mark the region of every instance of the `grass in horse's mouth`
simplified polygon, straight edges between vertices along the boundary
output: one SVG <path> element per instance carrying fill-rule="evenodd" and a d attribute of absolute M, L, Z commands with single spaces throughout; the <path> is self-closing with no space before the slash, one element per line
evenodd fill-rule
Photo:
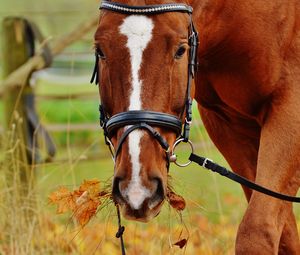
<path fill-rule="evenodd" d="M 101 184 L 99 180 L 85 180 L 80 186 L 79 188 L 72 191 L 62 186 L 55 191 L 50 194 L 48 198 L 50 204 L 53 204 L 57 206 L 57 214 L 62 214 L 71 211 L 73 216 L 78 222 L 81 226 L 85 226 L 90 220 L 93 217 L 100 211 L 111 203 L 113 203 L 111 185 L 111 181 L 108 181 Z M 169 182 L 168 181 L 168 185 L 165 199 L 176 211 L 180 211 L 184 210 L 186 205 L 185 201 L 183 197 L 175 193 Z"/>

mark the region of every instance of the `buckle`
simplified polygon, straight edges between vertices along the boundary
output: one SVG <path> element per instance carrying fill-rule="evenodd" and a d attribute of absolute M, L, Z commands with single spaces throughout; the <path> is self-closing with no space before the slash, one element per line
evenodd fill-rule
<path fill-rule="evenodd" d="M 209 162 L 212 163 L 213 163 L 213 160 L 209 159 L 210 158 L 205 158 L 205 159 L 202 165 L 201 165 L 203 168 L 210 169 L 206 167 L 208 166 L 206 166 Z"/>
<path fill-rule="evenodd" d="M 192 123 L 192 120 L 188 120 L 188 118 L 185 118 L 185 123 L 189 125 L 193 124 Z"/>

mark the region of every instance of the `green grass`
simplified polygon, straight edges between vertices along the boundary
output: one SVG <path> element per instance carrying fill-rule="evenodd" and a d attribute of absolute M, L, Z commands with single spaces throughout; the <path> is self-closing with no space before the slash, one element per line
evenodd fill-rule
<path fill-rule="evenodd" d="M 3 103 L 4 102 L 0 101 L 0 114 L 1 112 L 0 117 L 0 124 L 2 124 L 4 120 L 3 119 L 3 114 L 4 110 L 3 106 L 4 108 Z"/>
<path fill-rule="evenodd" d="M 41 79 L 36 85 L 36 94 L 39 95 L 63 95 L 67 96 L 73 94 L 90 93 L 95 93 L 95 95 L 98 95 L 98 90 L 97 86 L 90 84 L 88 78 L 86 82 L 87 83 L 75 85 L 73 86 L 64 84 L 58 81 L 56 84 L 54 84 L 44 79 Z M 69 77 L 73 77 L 71 69 L 70 72 Z M 68 75 L 67 73 L 63 74 L 67 77 Z"/>
<path fill-rule="evenodd" d="M 53 100 L 42 102 L 39 105 L 38 110 L 40 115 L 43 122 L 48 123 L 98 123 L 99 116 L 98 109 L 99 105 L 98 101 L 94 101 L 70 100 L 66 99 L 65 101 L 57 101 Z"/>

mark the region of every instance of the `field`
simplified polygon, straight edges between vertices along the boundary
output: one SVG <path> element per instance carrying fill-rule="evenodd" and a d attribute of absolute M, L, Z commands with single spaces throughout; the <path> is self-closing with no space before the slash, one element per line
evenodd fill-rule
<path fill-rule="evenodd" d="M 39 164 L 35 169 L 35 184 L 30 190 L 27 196 L 19 196 L 19 191 L 23 189 L 19 176 L 18 164 L 13 168 L 15 172 L 7 173 L 6 165 L 0 162 L 0 254 L 100 254 L 109 255 L 120 254 L 120 241 L 114 237 L 118 227 L 116 210 L 113 204 L 109 202 L 103 204 L 94 218 L 83 229 L 76 223 L 71 214 L 57 215 L 55 207 L 48 202 L 48 195 L 62 186 L 75 190 L 84 180 L 99 179 L 103 188 L 110 184 L 113 173 L 113 164 L 108 151 L 104 145 L 102 132 L 98 127 L 98 90 L 96 86 L 88 84 L 88 76 L 91 72 L 93 63 L 92 32 L 81 41 L 69 48 L 64 54 L 68 56 L 68 61 L 61 56 L 56 59 L 52 69 L 47 71 L 56 79 L 51 79 L 43 74 L 39 75 L 35 86 L 37 108 L 42 123 L 49 127 L 55 123 L 67 125 L 66 131 L 51 130 L 51 134 L 57 147 L 57 155 L 53 162 Z M 234 243 L 237 229 L 246 208 L 246 203 L 240 186 L 234 183 L 194 165 L 181 169 L 172 164 L 170 172 L 171 183 L 177 193 L 185 198 L 187 205 L 185 211 L 179 214 L 166 203 L 160 215 L 148 224 L 122 221 L 126 228 L 124 238 L 128 254 L 184 254 L 227 255 L 234 254 Z M 10 15 L 24 15 L 35 20 L 46 35 L 55 39 L 97 11 L 98 3 L 94 0 L 84 1 L 76 0 L 71 2 L 61 0 L 40 2 L 32 0 L 24 2 L 0 0 L 0 18 Z M 195 144 L 197 154 L 206 156 L 223 165 L 228 165 L 209 139 L 194 104 L 194 119 L 191 137 Z M 72 132 L 72 124 L 91 123 L 95 129 Z M 8 139 L 6 134 L 2 134 L 1 161 L 10 152 L 4 149 Z M 71 99 L 73 94 L 81 95 L 86 93 L 95 94 L 91 99 Z M 181 249 L 173 244 L 183 239 L 188 239 L 187 245 Z M 51 95 L 65 95 L 67 99 L 63 100 L 44 98 Z M 180 159 L 185 159 L 189 156 L 185 148 L 179 150 Z M 293 206 L 299 223 L 300 220 L 300 205 Z M 3 127 L 3 105 L 0 100 L 0 123 Z M 92 60 L 78 60 L 82 51 Z M 23 212 L 29 209 L 30 213 L 26 216 Z M 45 154 L 43 144 L 41 144 L 43 156 Z M 77 81 L 85 77 L 86 82 Z M 6 179 L 8 173 L 12 180 Z"/>
<path fill-rule="evenodd" d="M 180 219 L 179 215 L 166 204 L 159 218 L 148 224 L 125 222 L 126 230 L 125 239 L 129 254 L 146 254 L 150 248 L 150 254 L 176 254 L 180 253 L 192 254 L 196 251 L 201 251 L 213 254 L 228 254 L 232 252 L 236 228 L 245 206 L 241 190 L 239 186 L 224 180 L 195 166 L 184 169 L 172 166 L 170 173 L 175 190 L 185 198 L 187 203 L 187 208 Z M 38 211 L 37 216 L 43 228 L 42 239 L 46 241 L 46 247 L 38 240 L 39 245 L 38 251 L 31 247 L 37 255 L 43 251 L 49 254 L 54 251 L 60 253 L 89 254 L 95 250 L 95 254 L 119 254 L 119 244 L 114 235 L 117 229 L 115 209 L 113 205 L 109 205 L 98 213 L 96 218 L 82 230 L 70 219 L 71 215 L 63 216 L 55 214 L 55 208 L 47 203 L 47 196 L 61 185 L 65 186 L 71 189 L 77 187 L 85 179 L 98 179 L 105 183 L 111 178 L 113 171 L 113 165 L 107 150 L 103 143 L 102 132 L 98 131 L 90 132 L 68 132 L 52 133 L 58 148 L 57 162 L 39 165 L 36 170 L 37 177 Z M 85 122 L 97 124 L 98 113 L 97 111 L 98 99 L 86 102 L 78 100 L 52 101 L 37 101 L 39 113 L 43 123 L 67 123 L 71 124 Z M 50 84 L 42 79 L 37 86 L 36 95 L 79 93 L 97 91 L 97 87 L 87 84 L 77 85 L 76 87 L 62 84 Z M 199 117 L 195 114 L 195 126 L 192 132 L 192 138 L 197 144 L 197 152 L 204 154 L 219 162 L 224 163 L 224 161 L 211 144 L 200 122 Z M 171 248 L 170 244 L 174 243 L 180 239 L 181 230 L 183 239 L 189 237 L 187 248 L 183 251 L 176 247 Z M 148 241 L 146 250 L 142 241 L 145 237 Z M 188 157 L 187 153 L 180 152 L 182 158 Z M 95 154 L 100 156 L 93 159 Z M 64 109 L 64 111 L 57 111 L 57 109 Z"/>
<path fill-rule="evenodd" d="M 123 221 L 126 227 L 125 236 L 125 241 L 129 254 L 233 254 L 236 231 L 245 209 L 246 205 L 240 186 L 204 170 L 195 165 L 182 169 L 172 165 L 170 173 L 175 190 L 186 199 L 187 209 L 180 215 L 166 203 L 161 214 L 154 220 L 147 224 Z M 38 166 L 36 170 L 37 179 L 35 191 L 38 196 L 38 203 L 35 227 L 35 231 L 41 231 L 32 245 L 30 233 L 26 233 L 26 244 L 19 242 L 20 248 L 26 246 L 34 254 L 119 254 L 119 242 L 114 236 L 117 229 L 117 222 L 116 211 L 112 203 L 102 208 L 87 226 L 82 229 L 72 220 L 72 215 L 56 215 L 54 206 L 49 205 L 47 199 L 48 195 L 62 185 L 72 189 L 78 187 L 83 180 L 98 179 L 102 181 L 103 185 L 110 183 L 113 171 L 113 165 L 108 152 L 104 145 L 101 131 L 93 131 L 52 133 L 58 148 L 58 154 L 55 162 Z M 65 122 L 70 124 L 83 122 L 96 123 L 98 118 L 97 107 L 98 102 L 97 99 L 88 102 L 79 100 L 53 101 L 38 102 L 38 108 L 43 123 L 60 123 Z M 227 164 L 211 143 L 203 128 L 195 108 L 194 115 L 194 124 L 192 132 L 192 138 L 196 145 L 197 154 L 205 155 L 222 164 Z M 42 80 L 37 88 L 37 94 L 72 93 L 65 85 L 59 84 L 51 85 Z M 80 93 L 92 90 L 97 94 L 97 88 L 88 84 L 82 84 L 74 89 Z M 182 250 L 173 244 L 186 237 L 188 241 L 186 248 Z M 15 211 L 10 217 L 21 217 L 17 212 L 19 204 L 15 204 Z M 184 159 L 189 155 L 182 149 L 179 156 Z M 5 243 L 2 242 L 2 250 L 5 254 Z M 21 220 L 17 218 L 13 218 L 13 222 Z M 5 188 L 0 194 L 5 195 Z M 65 110 L 57 111 L 56 107 Z M 296 210 L 299 216 L 299 205 Z"/>
<path fill-rule="evenodd" d="M 202 251 L 208 254 L 232 254 L 236 229 L 245 207 L 245 203 L 240 187 L 213 174 L 209 173 L 194 165 L 184 169 L 172 166 L 170 173 L 175 190 L 186 199 L 187 209 L 182 215 L 182 221 L 176 212 L 165 204 L 163 211 L 157 219 L 147 225 L 139 223 L 125 222 L 126 230 L 125 239 L 129 254 L 183 254 L 194 254 Z M 38 182 L 39 190 L 38 194 L 48 195 L 60 185 L 71 187 L 78 187 L 82 180 L 96 178 L 106 183 L 113 173 L 113 165 L 107 150 L 103 145 L 101 131 L 93 133 L 68 133 L 56 135 L 57 143 L 62 144 L 58 157 L 72 159 L 62 164 L 53 164 L 41 166 L 38 171 L 39 180 Z M 99 245 L 96 254 L 119 254 L 118 240 L 114 240 L 114 233 L 117 229 L 115 208 L 110 205 L 98 213 L 97 217 L 83 230 L 78 234 L 74 240 L 77 249 L 79 241 L 81 249 L 80 253 L 88 254 Z M 68 121 L 75 123 L 82 121 L 92 122 L 97 120 L 97 102 L 75 102 L 59 102 L 59 108 L 68 109 L 65 114 L 59 115 L 55 114 L 56 111 L 45 102 L 40 105 L 42 119 L 47 122 Z M 221 163 L 226 164 L 222 158 L 210 142 L 195 111 L 195 124 L 192 134 L 193 139 L 197 144 L 197 152 L 204 154 Z M 61 216 L 55 216 L 55 209 L 46 205 L 47 218 L 51 218 L 55 225 L 64 224 Z M 182 238 L 189 238 L 186 251 L 170 245 Z M 68 230 L 58 229 L 68 233 L 70 240 L 76 233 L 72 227 L 68 227 Z M 93 154 L 93 149 L 99 153 L 99 159 L 90 160 L 88 155 Z M 96 93 L 96 88 L 89 85 L 82 85 L 82 88 L 93 89 Z M 180 157 L 185 159 L 188 155 L 182 149 Z M 46 91 L 52 90 L 42 83 L 41 88 Z M 148 240 L 146 250 L 143 241 L 144 237 Z M 82 239 L 82 231 L 87 240 Z M 147 253 L 148 249 L 152 252 Z"/>
<path fill-rule="evenodd" d="M 175 190 L 186 199 L 187 209 L 180 215 L 166 204 L 160 216 L 148 224 L 124 222 L 126 227 L 125 240 L 129 254 L 196 254 L 232 254 L 236 229 L 245 207 L 245 203 L 240 187 L 213 174 L 209 173 L 194 165 L 184 169 L 172 166 L 170 173 Z M 54 252 L 61 254 L 119 254 L 119 242 L 114 237 L 117 228 L 115 207 L 111 204 L 100 210 L 95 218 L 83 229 L 76 225 L 70 214 L 65 216 L 56 215 L 54 206 L 49 205 L 47 199 L 48 195 L 62 185 L 72 189 L 78 187 L 83 180 L 98 179 L 102 181 L 103 185 L 109 183 L 113 172 L 113 165 L 107 150 L 103 143 L 102 132 L 98 131 L 90 132 L 68 132 L 52 133 L 58 148 L 58 154 L 55 162 L 39 165 L 36 170 L 37 180 L 34 192 L 38 195 L 37 220 L 35 228 L 42 228 L 42 235 L 38 235 L 36 248 L 28 238 L 19 243 L 20 249 L 25 246 L 32 252 L 38 254 L 50 254 Z M 38 102 L 39 113 L 43 123 L 67 123 L 71 124 L 83 122 L 97 123 L 97 99 L 87 102 L 78 100 L 50 101 Z M 223 159 L 209 141 L 197 115 L 195 113 L 195 125 L 192 131 L 192 138 L 197 144 L 197 152 L 208 156 L 218 162 L 225 164 Z M 37 94 L 42 95 L 58 93 L 68 94 L 68 87 L 61 84 L 51 85 L 42 80 L 37 87 Z M 80 93 L 92 90 L 97 94 L 97 88 L 88 84 L 82 84 L 74 89 Z M 171 245 L 182 238 L 189 238 L 187 248 L 182 250 Z M 18 208 L 20 204 L 16 202 L 14 212 L 7 220 L 19 221 Z M 189 155 L 181 149 L 180 158 L 185 158 Z M 0 246 L 5 254 L 6 248 L 3 240 Z M 56 107 L 65 110 L 58 112 Z M 5 196 L 6 190 L 4 189 L 1 194 Z M 147 245 L 143 240 L 147 239 Z M 95 159 L 95 154 L 99 155 Z"/>

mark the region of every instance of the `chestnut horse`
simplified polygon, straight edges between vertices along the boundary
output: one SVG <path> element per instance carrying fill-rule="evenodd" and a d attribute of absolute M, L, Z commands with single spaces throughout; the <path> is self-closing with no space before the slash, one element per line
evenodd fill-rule
<path fill-rule="evenodd" d="M 195 79 L 194 94 L 204 124 L 212 140 L 235 172 L 261 185 L 281 193 L 296 195 L 300 183 L 300 0 L 294 0 L 161 0 L 119 0 L 120 3 L 135 6 L 171 3 L 183 3 L 193 7 L 193 22 L 199 32 L 200 42 L 198 53 L 198 68 Z M 185 13 L 174 12 L 155 15 L 132 15 L 102 10 L 95 38 L 97 51 L 101 58 L 98 72 L 99 74 L 101 101 L 108 116 L 112 116 L 118 113 L 135 110 L 148 110 L 171 114 L 180 118 L 185 103 L 188 74 L 187 69 L 189 57 L 188 32 L 191 18 Z M 136 130 L 128 135 L 116 160 L 115 165 L 113 195 L 116 202 L 120 204 L 124 216 L 133 220 L 147 221 L 158 214 L 166 194 L 167 186 L 167 172 L 165 152 L 156 140 L 146 130 Z M 300 245 L 296 222 L 291 203 L 278 200 L 244 188 L 245 194 L 249 204 L 238 230 L 236 242 L 236 254 L 300 254 Z M 176 140 L 176 133 L 161 127 L 154 127 L 171 146 Z M 115 148 L 127 127 L 119 129 L 110 140 Z"/>

